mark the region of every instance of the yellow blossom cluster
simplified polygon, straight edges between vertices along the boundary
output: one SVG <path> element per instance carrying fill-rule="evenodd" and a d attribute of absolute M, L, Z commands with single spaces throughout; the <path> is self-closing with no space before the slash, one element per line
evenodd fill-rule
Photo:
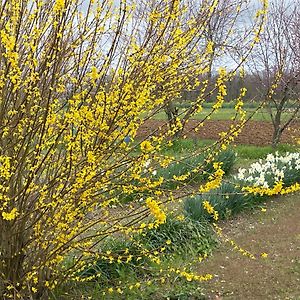
<path fill-rule="evenodd" d="M 283 182 L 281 181 L 277 181 L 272 188 L 268 188 L 257 186 L 246 186 L 242 188 L 243 191 L 250 194 L 254 194 L 254 195 L 258 194 L 261 196 L 265 195 L 270 196 L 279 195 L 279 194 L 283 195 L 291 193 L 293 193 L 300 190 L 300 184 L 298 183 L 292 184 L 291 186 L 287 187 L 283 187 Z"/>
<path fill-rule="evenodd" d="M 55 3 L 54 7 L 53 8 L 54 12 L 58 13 L 62 11 L 64 9 L 65 5 L 65 0 L 56 0 Z"/>
<path fill-rule="evenodd" d="M 149 152 L 153 151 L 154 149 L 154 148 L 150 141 L 146 140 L 144 141 L 140 144 L 141 151 L 146 153 Z"/>
<path fill-rule="evenodd" d="M 213 275 L 212 274 L 200 275 L 196 275 L 192 273 L 189 273 L 185 271 L 179 271 L 178 274 L 182 277 L 186 278 L 187 281 L 200 281 L 200 282 L 204 281 L 208 281 L 212 279 L 213 277 Z"/>
<path fill-rule="evenodd" d="M 151 212 L 154 216 L 157 224 L 162 224 L 166 222 L 166 216 L 165 214 L 160 207 L 157 201 L 150 197 L 148 197 L 145 202 L 146 202 L 147 207 L 149 208 Z"/>
<path fill-rule="evenodd" d="M 9 221 L 13 220 L 17 217 L 18 213 L 16 208 L 14 208 L 9 212 L 2 212 L 2 218 L 5 220 Z"/>
<path fill-rule="evenodd" d="M 210 202 L 206 200 L 207 201 L 203 201 L 202 206 L 203 204 L 203 207 L 208 213 L 209 214 L 213 216 L 214 220 L 218 221 L 217 220 L 219 219 L 219 215 L 218 213 L 210 203 Z"/>
<path fill-rule="evenodd" d="M 213 165 L 213 166 L 215 170 L 214 174 L 209 177 L 209 181 L 205 184 L 200 186 L 199 188 L 199 192 L 202 193 L 206 193 L 210 191 L 219 187 L 220 186 L 225 172 L 222 169 L 222 162 L 215 162 Z"/>
<path fill-rule="evenodd" d="M 214 109 L 218 109 L 221 108 L 224 101 L 224 98 L 227 94 L 227 88 L 224 82 L 225 82 L 227 73 L 226 70 L 227 69 L 221 68 L 219 70 L 219 76 L 216 84 L 218 89 L 217 100 L 215 104 L 214 104 L 212 108 Z"/>

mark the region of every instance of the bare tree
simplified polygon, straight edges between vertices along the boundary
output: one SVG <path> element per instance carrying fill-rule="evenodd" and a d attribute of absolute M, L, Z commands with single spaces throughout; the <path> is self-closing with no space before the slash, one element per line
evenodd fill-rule
<path fill-rule="evenodd" d="M 250 50 L 253 46 L 253 36 L 256 32 L 260 32 L 264 18 L 256 18 L 253 24 L 249 23 L 243 25 L 239 24 L 244 15 L 244 12 L 248 10 L 249 1 L 245 0 L 220 0 L 213 9 L 213 12 L 202 30 L 202 36 L 190 46 L 195 48 L 199 54 L 203 56 L 202 69 L 206 70 L 200 75 L 199 80 L 206 83 L 197 90 L 193 90 L 192 84 L 187 84 L 179 97 L 174 99 L 167 99 L 164 106 L 170 128 L 180 121 L 182 126 L 175 132 L 174 137 L 176 138 L 181 136 L 187 122 L 199 111 L 201 111 L 201 103 L 207 100 L 213 102 L 217 102 L 218 88 L 217 84 L 218 80 L 217 65 L 224 64 L 225 59 L 232 59 L 231 65 L 235 72 L 244 60 L 239 57 L 238 61 L 233 61 L 233 57 L 238 53 L 242 53 L 244 58 L 248 56 Z M 197 19 L 202 1 L 188 0 L 190 13 L 188 14 Z M 178 100 L 187 100 L 186 109 L 180 111 L 178 107 Z M 213 106 L 211 113 L 212 115 L 220 106 L 217 104 Z M 226 78 L 229 82 L 234 77 L 236 81 L 236 76 L 231 76 L 234 72 Z M 236 92 L 238 99 L 240 91 L 238 89 Z M 188 58 L 193 61 L 193 55 Z M 250 15 L 254 18 L 253 10 Z M 199 124 L 204 121 L 200 119 Z M 189 96 L 193 93 L 193 97 Z"/>
<path fill-rule="evenodd" d="M 264 92 L 273 88 L 275 93 L 271 93 L 266 99 L 263 95 L 262 98 L 266 102 L 267 108 L 271 118 L 273 126 L 272 146 L 275 148 L 280 141 L 283 131 L 294 121 L 299 117 L 300 106 L 299 93 L 300 58 L 299 39 L 299 32 L 300 20 L 298 8 L 299 0 L 288 4 L 282 1 L 274 1 L 270 7 L 268 20 L 258 48 L 256 52 L 252 54 L 252 67 L 259 79 Z M 278 83 L 275 87 L 276 76 Z"/>

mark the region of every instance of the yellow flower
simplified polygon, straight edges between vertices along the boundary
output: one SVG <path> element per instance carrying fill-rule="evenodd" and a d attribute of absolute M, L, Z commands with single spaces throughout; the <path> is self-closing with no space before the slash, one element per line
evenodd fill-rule
<path fill-rule="evenodd" d="M 215 170 L 214 174 L 211 176 L 210 181 L 203 185 L 200 185 L 199 190 L 199 192 L 204 193 L 209 192 L 210 190 L 218 188 L 221 184 L 223 176 L 226 173 L 221 169 L 222 163 L 216 162 L 213 165 L 213 166 Z"/>
<path fill-rule="evenodd" d="M 263 258 L 267 258 L 268 256 L 268 254 L 264 252 L 262 253 L 261 254 L 262 259 Z"/>
<path fill-rule="evenodd" d="M 213 216 L 213 218 L 217 221 L 219 217 L 219 214 L 218 213 L 214 208 L 209 202 L 210 201 L 204 201 L 203 203 L 203 207 L 209 214 Z"/>
<path fill-rule="evenodd" d="M 162 211 L 157 202 L 150 197 L 149 196 L 146 200 L 146 204 L 150 210 L 153 215 L 155 216 L 157 224 L 161 224 L 166 222 L 166 216 L 164 212 Z"/>
<path fill-rule="evenodd" d="M 151 143 L 152 142 L 145 140 L 147 141 L 143 141 L 140 145 L 141 151 L 144 152 L 150 152 L 154 150 L 154 148 Z"/>
<path fill-rule="evenodd" d="M 18 215 L 20 213 L 18 213 L 16 208 L 13 208 L 10 212 L 6 213 L 8 212 L 2 212 L 2 216 L 4 220 L 10 221 L 15 219 Z"/>
<path fill-rule="evenodd" d="M 97 80 L 100 76 L 96 67 L 94 66 L 91 67 L 91 73 L 90 71 L 89 75 L 92 80 Z"/>
<path fill-rule="evenodd" d="M 65 0 L 56 0 L 53 10 L 57 13 L 63 10 L 65 5 Z"/>

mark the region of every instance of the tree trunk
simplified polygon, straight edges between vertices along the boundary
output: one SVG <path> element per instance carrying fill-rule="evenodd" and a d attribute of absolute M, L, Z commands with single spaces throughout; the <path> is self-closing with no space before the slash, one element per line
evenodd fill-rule
<path fill-rule="evenodd" d="M 167 117 L 170 130 L 176 128 L 176 120 L 179 116 L 179 110 L 172 102 L 168 102 L 164 109 L 166 109 L 165 110 Z M 179 138 L 182 136 L 183 128 L 180 128 L 176 129 L 174 134 L 173 137 L 174 138 Z"/>
<path fill-rule="evenodd" d="M 279 143 L 281 138 L 282 132 L 280 128 L 275 128 L 273 133 L 272 142 L 272 147 L 275 148 L 277 147 L 278 143 Z"/>
<path fill-rule="evenodd" d="M 273 129 L 272 146 L 274 148 L 276 148 L 280 140 L 282 134 L 281 121 L 281 117 L 285 100 L 285 96 L 281 101 L 276 110 L 276 113 L 273 121 L 273 125 L 274 131 Z"/>

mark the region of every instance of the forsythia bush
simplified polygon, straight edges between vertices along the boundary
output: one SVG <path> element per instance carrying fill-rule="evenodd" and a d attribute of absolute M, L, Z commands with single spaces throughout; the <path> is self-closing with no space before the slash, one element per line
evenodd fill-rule
<path fill-rule="evenodd" d="M 200 82 L 207 72 L 213 44 L 206 44 L 204 37 L 209 20 L 215 12 L 218 1 L 202 1 L 196 15 L 189 13 L 187 1 L 169 0 L 133 1 L 27 0 L 3 0 L 0 4 L 0 296 L 5 299 L 36 299 L 47 298 L 47 292 L 68 279 L 77 280 L 76 272 L 84 267 L 84 261 L 90 256 L 101 256 L 101 241 L 116 232 L 129 235 L 144 228 L 156 227 L 167 220 L 161 202 L 172 200 L 172 194 L 159 188 L 163 180 L 144 173 L 144 166 L 149 160 L 163 167 L 170 163 L 169 159 L 159 154 L 160 146 L 174 128 L 162 135 L 158 134 L 137 145 L 127 141 L 129 136 L 134 138 L 139 127 L 152 111 L 160 109 L 172 99 L 179 97 L 182 90 L 199 88 L 203 91 L 194 105 L 199 110 L 209 92 L 208 82 Z M 120 193 L 130 194 L 137 189 L 149 192 L 141 207 L 133 206 L 131 210 L 113 209 L 111 204 L 116 202 Z M 220 69 L 218 82 L 210 89 L 219 91 L 214 109 L 220 108 L 226 95 L 226 82 L 233 76 L 224 69 Z M 249 52 L 258 38 L 265 15 L 267 2 L 263 0 L 263 8 L 255 18 L 257 27 L 249 37 Z M 228 134 L 223 133 L 221 141 L 223 149 L 235 137 L 244 121 L 232 128 Z M 215 184 L 219 185 L 222 178 L 221 166 L 215 165 L 216 176 L 213 183 L 201 186 L 205 191 Z M 139 222 L 151 213 L 155 221 L 146 225 Z M 244 115 L 240 96 L 236 108 L 242 119 Z M 212 160 L 214 151 L 207 150 L 207 159 Z M 140 151 L 133 151 L 135 147 L 140 147 Z"/>

